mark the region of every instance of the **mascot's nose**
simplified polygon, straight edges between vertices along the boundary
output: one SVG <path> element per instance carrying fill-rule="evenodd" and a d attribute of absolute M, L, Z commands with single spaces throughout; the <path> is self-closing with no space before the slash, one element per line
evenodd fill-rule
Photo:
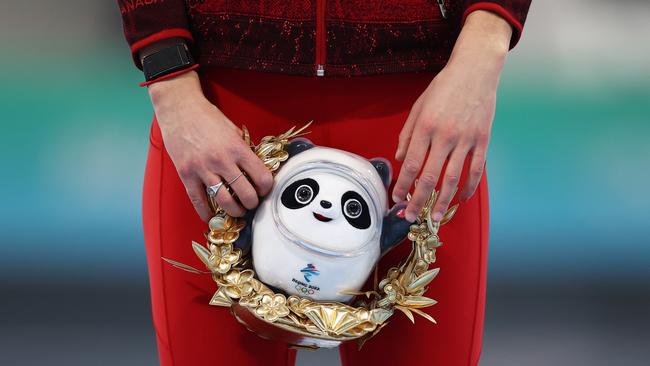
<path fill-rule="evenodd" d="M 332 203 L 326 200 L 322 200 L 321 199 L 320 204 L 322 207 L 327 209 L 332 207 Z"/>

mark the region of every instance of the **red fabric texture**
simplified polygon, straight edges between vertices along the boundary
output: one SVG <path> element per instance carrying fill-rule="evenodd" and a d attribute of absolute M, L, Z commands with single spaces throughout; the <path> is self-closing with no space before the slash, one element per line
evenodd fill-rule
<path fill-rule="evenodd" d="M 139 86 L 144 87 L 160 81 L 165 80 L 184 73 L 197 69 L 199 67 L 198 63 L 193 65 L 185 69 L 179 70 L 171 73 L 152 80 L 146 81 L 139 84 Z"/>
<path fill-rule="evenodd" d="M 196 214 L 166 150 L 158 124 L 154 118 L 143 189 L 143 223 L 151 290 L 153 317 L 161 365 L 193 366 L 230 364 L 239 366 L 256 365 L 293 365 L 296 353 L 278 342 L 261 339 L 238 323 L 228 309 L 207 305 L 217 286 L 210 277 L 188 273 L 166 264 L 160 257 L 170 258 L 203 269 L 191 248 L 191 241 L 204 242 L 203 232 L 208 226 Z M 202 67 L 199 71 L 206 96 L 237 124 L 247 125 L 255 142 L 265 135 L 282 133 L 292 126 L 314 119 L 308 136 L 315 144 L 343 149 L 369 158 L 386 157 L 393 165 L 392 188 L 401 165 L 394 158 L 399 133 L 412 105 L 431 80 L 433 73 L 370 76 L 353 78 L 317 78 Z M 369 365 L 434 365 L 457 366 L 476 365 L 480 354 L 485 298 L 488 233 L 488 197 L 487 182 L 484 174 L 475 196 L 461 204 L 454 219 L 442 228 L 440 236 L 444 244 L 438 251 L 436 266 L 442 269 L 426 294 L 440 303 L 424 310 L 438 321 L 437 326 L 419 317 L 414 325 L 398 311 L 388 325 L 358 352 L 356 342 L 341 346 L 341 358 L 344 366 Z M 406 256 L 410 248 L 406 242 L 383 257 L 380 263 L 380 274 Z M 466 179 L 467 162 L 460 183 Z"/>
<path fill-rule="evenodd" d="M 252 1 L 180 0 L 118 0 L 122 14 L 126 38 L 130 45 L 162 30 L 185 28 L 192 34 L 197 61 L 203 65 L 301 75 L 315 75 L 317 64 L 325 64 L 325 76 L 353 76 L 405 72 L 437 72 L 446 64 L 465 15 L 471 10 L 486 9 L 502 16 L 512 24 L 518 40 L 525 18 L 531 0 L 502 0 L 486 1 L 464 0 L 445 0 L 449 16 L 444 20 L 437 2 L 426 0 L 344 0 L 290 1 L 280 2 L 273 0 Z M 318 28 L 317 19 L 323 17 L 326 25 Z M 323 36 L 326 42 L 317 42 Z"/>
<path fill-rule="evenodd" d="M 461 23 L 463 24 L 470 13 L 477 10 L 483 10 L 492 12 L 500 16 L 512 26 L 513 30 L 510 45 L 510 49 L 514 48 L 520 39 L 523 30 L 523 26 L 521 18 L 525 19 L 526 14 L 516 16 L 513 12 L 496 3 L 490 2 L 477 2 L 467 7 L 463 14 Z"/>

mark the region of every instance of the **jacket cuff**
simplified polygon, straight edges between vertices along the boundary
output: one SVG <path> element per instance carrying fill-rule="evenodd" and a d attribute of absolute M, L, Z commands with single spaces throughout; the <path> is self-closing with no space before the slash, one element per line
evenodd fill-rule
<path fill-rule="evenodd" d="M 138 55 L 138 51 L 147 46 L 155 42 L 168 38 L 178 37 L 186 39 L 191 43 L 193 41 L 188 21 L 187 12 L 187 5 L 185 0 L 150 0 L 145 1 L 121 0 L 117 0 L 122 19 L 124 33 L 126 40 L 129 45 L 134 63 L 138 68 L 142 68 Z"/>
<path fill-rule="evenodd" d="M 135 64 L 138 68 L 142 69 L 142 67 L 138 53 L 141 49 L 161 40 L 171 38 L 182 38 L 186 39 L 189 43 L 193 43 L 193 37 L 191 33 L 186 29 L 182 28 L 174 28 L 170 29 L 165 29 L 161 31 L 154 33 L 139 40 L 131 44 L 130 47 L 132 57 Z"/>
<path fill-rule="evenodd" d="M 494 2 L 480 1 L 472 4 L 465 8 L 462 16 L 461 25 L 463 24 L 470 13 L 477 10 L 485 10 L 496 14 L 508 22 L 512 26 L 513 31 L 510 43 L 510 49 L 514 48 L 520 39 L 528 8 L 526 5 L 524 12 L 517 12 L 500 4 Z M 529 5 L 530 1 L 527 2 Z"/>

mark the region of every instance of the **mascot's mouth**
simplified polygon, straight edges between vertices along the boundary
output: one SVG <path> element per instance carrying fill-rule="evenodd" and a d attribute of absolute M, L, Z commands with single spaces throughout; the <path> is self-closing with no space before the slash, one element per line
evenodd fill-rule
<path fill-rule="evenodd" d="M 313 215 L 317 220 L 324 222 L 328 222 L 332 220 L 333 219 L 320 214 L 314 212 Z"/>

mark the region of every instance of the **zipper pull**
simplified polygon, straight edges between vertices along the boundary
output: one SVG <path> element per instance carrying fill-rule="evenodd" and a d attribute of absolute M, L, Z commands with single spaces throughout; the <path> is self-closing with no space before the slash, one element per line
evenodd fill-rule
<path fill-rule="evenodd" d="M 321 77 L 325 75 L 325 72 L 324 65 L 320 64 L 318 66 L 317 64 L 316 76 L 317 76 Z"/>
<path fill-rule="evenodd" d="M 443 19 L 447 19 L 448 14 L 447 11 L 445 3 L 445 0 L 437 0 L 438 5 L 440 9 L 441 14 L 443 18 Z"/>

